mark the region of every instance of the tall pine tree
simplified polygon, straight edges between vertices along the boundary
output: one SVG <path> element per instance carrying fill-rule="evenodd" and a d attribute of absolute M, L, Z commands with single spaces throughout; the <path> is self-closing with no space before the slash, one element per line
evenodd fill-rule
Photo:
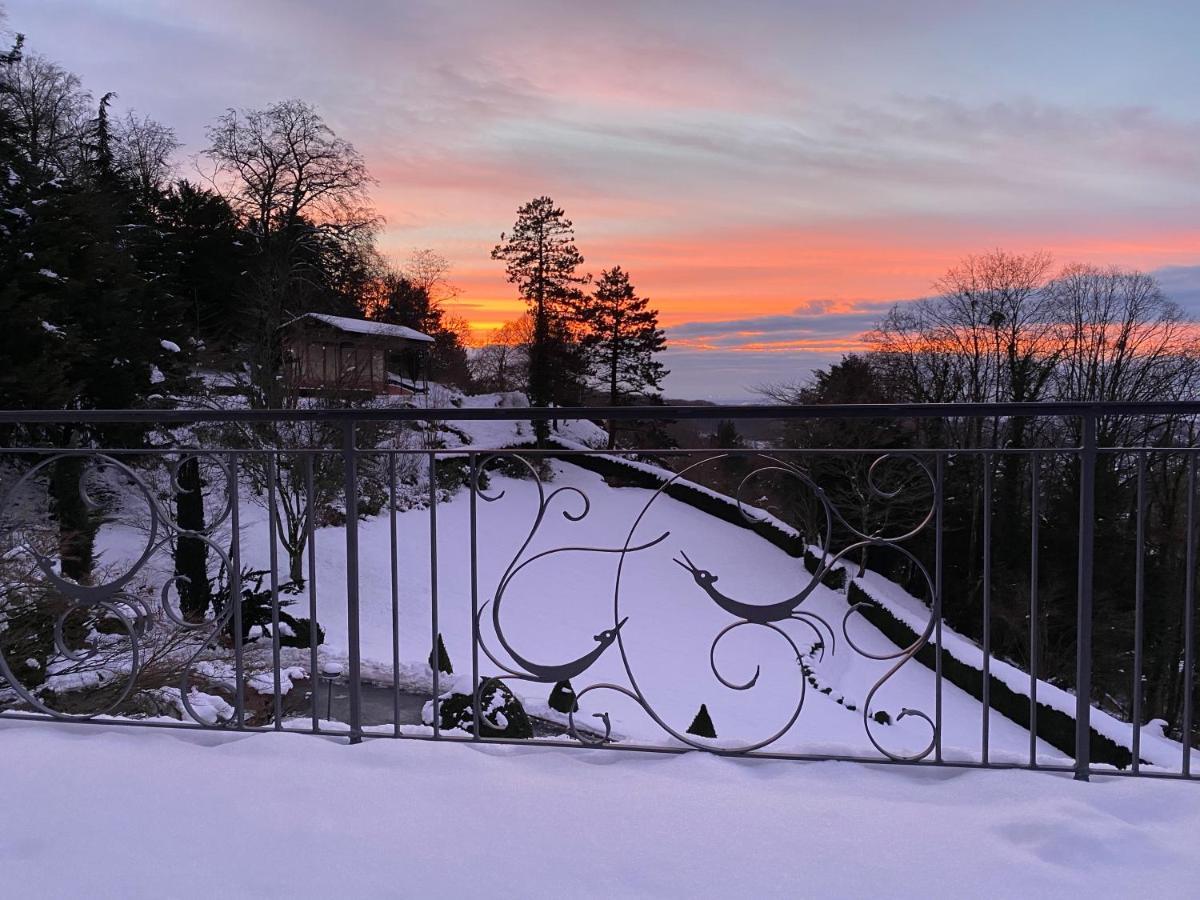
<path fill-rule="evenodd" d="M 587 355 L 592 385 L 606 395 L 609 406 L 623 405 L 633 398 L 656 399 L 667 370 L 655 357 L 666 347 L 664 332 L 658 326 L 658 314 L 646 298 L 638 296 L 627 272 L 616 266 L 601 273 L 592 296 L 579 308 L 578 318 L 583 330 L 582 344 Z M 616 422 L 609 421 L 609 449 L 616 446 Z"/>
<path fill-rule="evenodd" d="M 543 196 L 521 206 L 511 234 L 501 234 L 501 242 L 492 251 L 492 258 L 505 261 L 508 280 L 515 284 L 534 316 L 533 338 L 529 352 L 529 397 L 532 405 L 545 407 L 554 403 L 577 402 L 582 358 L 572 331 L 572 324 L 582 298 L 581 286 L 587 283 L 588 277 L 577 272 L 584 260 L 574 241 L 573 224 L 551 198 Z M 536 422 L 535 431 L 540 444 L 549 435 L 547 422 Z"/>

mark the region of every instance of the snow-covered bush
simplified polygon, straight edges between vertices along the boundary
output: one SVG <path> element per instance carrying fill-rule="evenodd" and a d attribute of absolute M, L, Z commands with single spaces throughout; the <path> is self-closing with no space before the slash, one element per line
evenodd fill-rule
<path fill-rule="evenodd" d="M 497 679 L 488 679 L 480 685 L 480 736 L 524 739 L 533 738 L 532 724 L 522 704 L 507 686 Z M 440 728 L 446 730 L 461 730 L 474 735 L 473 697 L 469 694 L 452 693 L 439 702 Z"/>

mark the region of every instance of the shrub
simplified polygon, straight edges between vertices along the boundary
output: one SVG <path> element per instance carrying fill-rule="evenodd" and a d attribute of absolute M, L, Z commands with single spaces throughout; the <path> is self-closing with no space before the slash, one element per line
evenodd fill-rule
<path fill-rule="evenodd" d="M 688 734 L 706 738 L 717 738 L 714 726 L 705 704 L 702 704 L 687 731 Z"/>
<path fill-rule="evenodd" d="M 241 608 L 243 640 L 249 640 L 251 628 L 259 627 L 264 636 L 270 637 L 272 626 L 272 593 L 269 585 L 264 585 L 268 570 L 247 570 L 242 571 L 241 582 L 242 603 Z M 297 599 L 288 596 L 298 592 L 301 587 L 289 581 L 278 585 L 279 603 L 280 645 L 301 648 L 310 646 L 313 624 L 307 617 L 295 617 L 285 609 L 294 605 Z M 223 610 L 230 597 L 231 587 L 227 582 L 217 592 L 215 600 L 218 609 Z M 324 643 L 325 631 L 317 622 L 317 645 Z M 233 631 L 232 616 L 225 632 L 232 637 Z"/>
<path fill-rule="evenodd" d="M 564 714 L 576 712 L 579 710 L 576 694 L 569 680 L 557 682 L 553 688 L 548 699 L 548 704 L 550 708 Z"/>
<path fill-rule="evenodd" d="M 428 659 L 428 664 L 431 670 L 435 670 L 435 661 L 434 656 L 435 650 L 437 655 L 436 667 L 437 671 L 446 674 L 453 674 L 453 668 L 449 657 L 443 642 L 442 636 L 439 632 L 436 647 L 431 649 Z"/>
<path fill-rule="evenodd" d="M 479 691 L 481 711 L 480 722 L 480 737 L 523 739 L 533 738 L 533 730 L 531 720 L 519 700 L 503 682 L 493 678 L 482 682 Z M 439 703 L 440 727 L 446 730 L 461 730 L 474 735 L 474 721 L 473 698 L 471 694 L 453 693 Z"/>

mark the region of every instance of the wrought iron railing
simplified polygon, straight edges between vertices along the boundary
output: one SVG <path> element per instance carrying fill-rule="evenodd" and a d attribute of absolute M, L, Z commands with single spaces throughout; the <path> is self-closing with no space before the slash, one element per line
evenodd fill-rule
<path fill-rule="evenodd" d="M 267 729 L 442 740 L 513 741 L 664 752 L 698 749 L 726 754 L 1044 769 L 1192 777 L 1195 660 L 1196 458 L 1189 427 L 1200 403 L 680 407 L 554 410 L 520 408 L 74 411 L 0 412 L 0 716 L 194 728 Z M 831 446 L 793 434 L 768 446 L 610 450 L 552 436 L 443 446 L 452 423 L 530 421 L 906 422 L 905 438 L 891 446 Z M 716 737 L 706 703 L 686 729 L 671 658 L 643 671 L 645 656 L 672 653 L 671 639 L 694 641 L 706 627 L 708 687 L 723 697 L 749 697 L 764 684 L 764 636 L 781 652 L 770 672 L 796 670 L 773 724 L 759 731 L 734 715 Z M 1102 648 L 1094 638 L 1098 460 L 1134 501 L 1117 517 L 1102 485 L 1103 528 L 1128 530 L 1129 623 L 1102 622 Z M 1007 660 L 994 652 L 996 527 L 1024 541 L 1024 665 L 1007 622 Z M 1162 676 L 1179 714 L 1149 748 L 1144 732 L 1147 640 L 1159 646 L 1168 631 L 1179 671 Z M 1155 582 L 1154 591 L 1178 591 L 1168 624 L 1149 634 L 1147 572 L 1152 495 L 1159 548 L 1182 540 L 1182 585 Z M 1027 446 L 947 443 L 940 425 L 1018 418 L 1055 425 Z M 978 607 L 978 628 L 963 626 L 964 597 L 946 591 L 948 509 L 961 519 L 969 505 L 971 561 L 955 580 Z M 861 742 L 806 733 L 804 712 L 815 696 L 854 715 Z M 1047 577 L 1053 575 L 1055 616 L 1069 607 L 1060 586 L 1071 583 L 1074 646 L 1043 647 Z M 1045 507 L 1073 505 L 1074 553 L 1046 559 Z M 1120 418 L 1154 423 L 1139 444 L 1100 446 L 1097 424 Z M 1120 637 L 1121 664 L 1103 656 L 1104 670 L 1125 675 L 1129 689 L 1096 691 L 1092 668 Z M 978 745 L 967 744 L 951 710 L 966 710 L 964 690 L 979 703 Z M 823 673 L 855 666 L 860 696 L 835 690 Z M 540 612 L 510 624 L 513 591 L 531 592 Z M 1182 486 L 1183 498 L 1148 485 L 1161 469 Z M 469 656 L 469 672 L 449 660 L 446 638 Z M 972 494 L 947 496 L 948 471 Z M 774 545 L 758 563 L 738 559 L 761 545 Z M 659 608 L 670 604 L 682 625 L 666 627 Z M 1027 749 L 1013 750 L 1012 728 L 1027 731 Z M 923 699 L 896 698 L 905 686 L 920 685 Z M 191 494 L 193 519 L 184 522 L 179 500 Z M 181 565 L 183 545 L 194 553 L 191 570 Z M 881 559 L 896 579 L 874 572 Z M 1007 562 L 1005 591 L 1017 583 Z"/>

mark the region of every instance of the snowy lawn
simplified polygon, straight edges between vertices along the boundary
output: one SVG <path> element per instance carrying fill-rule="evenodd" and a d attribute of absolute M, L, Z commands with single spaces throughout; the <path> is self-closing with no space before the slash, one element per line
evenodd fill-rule
<path fill-rule="evenodd" d="M 1097 776 L 1090 785 L 1047 773 L 737 760 L 694 753 L 683 756 L 377 740 L 353 748 L 333 739 L 281 734 L 239 735 L 0 721 L 0 763 L 7 774 L 0 814 L 0 870 L 6 897 L 498 896 L 863 897 L 1157 897 L 1194 895 L 1200 872 L 1194 837 L 1200 830 L 1200 786 L 1168 781 Z"/>

